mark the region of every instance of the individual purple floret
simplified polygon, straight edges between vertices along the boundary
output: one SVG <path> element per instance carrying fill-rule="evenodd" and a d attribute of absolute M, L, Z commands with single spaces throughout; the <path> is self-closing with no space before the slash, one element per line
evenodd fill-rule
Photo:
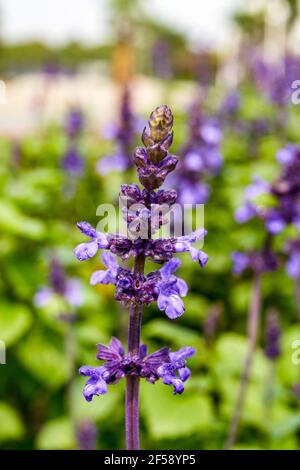
<path fill-rule="evenodd" d="M 82 366 L 79 371 L 81 375 L 90 377 L 85 385 L 83 394 L 87 401 L 91 401 L 93 396 L 107 393 L 107 385 L 118 383 L 120 379 L 130 375 L 137 377 L 144 378 L 150 383 L 154 383 L 161 378 L 164 384 L 173 386 L 173 394 L 181 394 L 184 390 L 184 382 L 190 377 L 190 371 L 186 366 L 186 360 L 196 352 L 193 348 L 187 347 L 173 353 L 167 348 L 163 348 L 147 356 L 147 345 L 141 345 L 138 354 L 132 355 L 126 354 L 121 342 L 113 336 L 108 347 L 101 344 L 97 346 L 98 350 L 97 359 L 105 361 L 103 365 L 98 367 Z"/>
<path fill-rule="evenodd" d="M 269 312 L 267 318 L 265 334 L 265 353 L 267 357 L 271 360 L 277 360 L 280 355 L 280 340 L 281 332 L 278 320 L 278 316 L 276 312 Z"/>
<path fill-rule="evenodd" d="M 47 305 L 55 295 L 62 296 L 67 302 L 70 306 L 74 307 L 78 307 L 82 305 L 83 299 L 81 284 L 77 279 L 73 278 L 67 278 L 64 270 L 57 258 L 54 258 L 51 263 L 49 275 L 49 282 L 50 286 L 41 288 L 36 294 L 34 298 L 34 302 L 37 307 L 43 307 Z"/>
<path fill-rule="evenodd" d="M 106 139 L 113 140 L 117 143 L 117 149 L 113 155 L 106 156 L 100 159 L 97 164 L 97 171 L 101 176 L 116 170 L 123 171 L 133 166 L 133 161 L 132 156 L 134 144 L 136 140 L 137 134 L 140 129 L 140 121 L 133 113 L 131 107 L 131 99 L 129 87 L 125 87 L 122 94 L 119 121 L 117 124 L 112 124 L 104 129 L 104 136 Z"/>
<path fill-rule="evenodd" d="M 182 157 L 176 173 L 172 182 L 178 189 L 180 203 L 187 204 L 205 203 L 209 196 L 209 187 L 205 181 L 208 178 L 217 174 L 221 169 L 223 162 L 223 158 L 221 154 L 220 147 L 222 139 L 222 132 L 219 124 L 217 120 L 210 118 L 205 118 L 201 111 L 202 99 L 199 97 L 191 107 L 189 114 L 189 119 L 188 123 L 189 129 L 189 136 L 186 144 L 182 150 Z"/>

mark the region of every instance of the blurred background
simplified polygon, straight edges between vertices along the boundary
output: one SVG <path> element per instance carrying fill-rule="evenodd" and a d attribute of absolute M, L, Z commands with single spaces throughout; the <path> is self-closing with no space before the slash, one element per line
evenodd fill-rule
<path fill-rule="evenodd" d="M 90 274 L 102 266 L 99 257 L 83 264 L 76 260 L 72 249 L 84 239 L 75 227 L 81 219 L 97 225 L 96 207 L 103 202 L 116 203 L 120 184 L 138 181 L 130 159 L 150 111 L 162 102 L 170 106 L 175 115 L 173 152 L 183 159 L 177 175 L 168 182 L 178 190 L 181 202 L 205 203 L 205 226 L 208 231 L 204 248 L 211 258 L 203 271 L 184 256 L 179 275 L 189 283 L 185 315 L 172 323 L 155 305 L 145 310 L 142 337 L 152 351 L 166 344 L 175 350 L 187 344 L 198 349 L 191 361 L 192 377 L 183 396 L 173 396 L 168 386 L 141 384 L 141 445 L 149 449 L 223 449 L 237 396 L 247 345 L 247 316 L 251 290 L 251 274 L 238 277 L 232 274 L 231 252 L 259 248 L 264 235 L 264 226 L 256 221 L 238 226 L 233 215 L 242 202 L 244 190 L 255 174 L 271 182 L 280 174 L 275 152 L 288 143 L 299 143 L 299 105 L 291 103 L 292 82 L 300 79 L 300 2 L 296 0 L 213 0 L 209 2 L 170 0 L 0 0 L 0 342 L 0 449 L 119 449 L 124 447 L 124 383 L 109 387 L 109 393 L 86 404 L 82 396 L 83 378 L 76 372 L 82 364 L 96 365 L 96 343 L 107 343 L 112 334 L 126 341 L 127 313 L 115 302 L 113 286 L 89 286 Z M 300 366 L 292 362 L 292 342 L 300 338 L 295 283 L 281 266 L 276 272 L 263 276 L 263 306 L 253 367 L 235 449 L 300 449 Z M 268 318 L 275 319 L 279 348 L 275 357 L 268 355 Z M 200 150 L 206 164 L 192 160 L 190 148 Z"/>

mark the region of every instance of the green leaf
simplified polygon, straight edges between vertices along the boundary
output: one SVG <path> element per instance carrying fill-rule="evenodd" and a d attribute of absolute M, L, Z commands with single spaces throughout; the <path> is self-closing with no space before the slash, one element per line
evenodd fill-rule
<path fill-rule="evenodd" d="M 9 346 L 19 340 L 22 335 L 28 330 L 32 322 L 32 317 L 29 309 L 23 305 L 19 304 L 13 304 L 2 302 L 0 304 L 0 339 L 8 346 Z"/>
<path fill-rule="evenodd" d="M 195 394 L 190 394 L 188 384 L 185 391 L 182 395 L 173 395 L 171 387 L 165 385 L 158 382 L 154 385 L 146 383 L 141 384 L 141 409 L 151 436 L 155 439 L 185 437 L 194 433 L 209 432 L 213 426 L 214 418 L 211 403 L 207 395 Z"/>
<path fill-rule="evenodd" d="M 62 338 L 59 338 L 55 341 L 46 334 L 41 331 L 36 330 L 20 344 L 17 350 L 18 359 L 27 370 L 35 376 L 38 380 L 46 385 L 50 388 L 57 388 L 66 382 L 69 374 L 66 358 L 66 354 L 63 348 L 63 342 Z"/>
<path fill-rule="evenodd" d="M 98 421 L 105 420 L 119 409 L 123 414 L 124 391 L 121 383 L 116 386 L 109 386 L 109 390 L 107 394 L 102 395 L 98 397 L 93 398 L 92 402 L 87 403 L 83 396 L 83 388 L 87 380 L 85 377 L 80 377 L 74 381 L 72 392 L 72 406 L 76 419 L 81 420 L 88 419 Z"/>
<path fill-rule="evenodd" d="M 0 226 L 1 232 L 22 236 L 22 237 L 34 240 L 39 240 L 43 238 L 46 233 L 46 229 L 43 223 L 39 220 L 26 216 L 20 212 L 18 208 L 12 204 L 4 200 L 0 200 Z"/>
<path fill-rule="evenodd" d="M 17 440 L 23 437 L 24 431 L 24 427 L 21 419 L 17 411 L 5 402 L 0 402 L 0 420 L 1 424 L 0 429 L 0 442 L 11 440 Z"/>
<path fill-rule="evenodd" d="M 41 430 L 38 435 L 36 441 L 36 448 L 43 450 L 56 450 L 75 449 L 76 443 L 74 429 L 72 425 L 70 420 L 66 417 L 59 417 L 61 418 L 54 419 L 46 423 Z"/>

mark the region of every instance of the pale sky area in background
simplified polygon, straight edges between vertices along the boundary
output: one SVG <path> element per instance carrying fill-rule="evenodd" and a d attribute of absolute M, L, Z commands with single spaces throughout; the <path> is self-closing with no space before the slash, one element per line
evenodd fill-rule
<path fill-rule="evenodd" d="M 107 10 L 106 6 L 109 0 L 0 0 L 1 18 L 1 36 L 6 40 L 11 42 L 35 39 L 42 40 L 53 44 L 62 43 L 73 39 L 89 43 L 98 43 L 104 41 L 109 29 Z M 245 4 L 245 0 L 142 0 L 151 15 L 185 33 L 195 45 L 200 38 L 203 42 L 219 44 L 227 38 L 230 33 L 230 24 L 228 19 L 232 11 L 238 6 Z"/>

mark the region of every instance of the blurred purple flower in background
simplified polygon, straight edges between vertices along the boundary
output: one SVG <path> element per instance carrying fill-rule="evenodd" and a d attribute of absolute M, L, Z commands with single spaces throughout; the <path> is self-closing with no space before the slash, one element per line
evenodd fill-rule
<path fill-rule="evenodd" d="M 97 440 L 98 435 L 96 425 L 90 421 L 83 421 L 77 425 L 76 432 L 76 434 L 79 450 L 96 450 Z"/>
<path fill-rule="evenodd" d="M 38 307 L 45 307 L 51 300 L 56 294 L 64 298 L 68 304 L 72 307 L 78 307 L 82 305 L 83 301 L 83 297 L 81 285 L 80 281 L 74 278 L 67 278 L 66 274 L 61 264 L 57 258 L 53 258 L 50 266 L 49 275 L 49 287 L 42 287 L 35 295 L 34 300 L 34 304 Z"/>
<path fill-rule="evenodd" d="M 275 311 L 270 311 L 267 316 L 265 332 L 265 355 L 271 360 L 277 360 L 280 355 L 281 350 L 280 349 L 280 340 L 281 332 L 278 319 L 278 315 Z"/>
<path fill-rule="evenodd" d="M 102 157 L 98 162 L 96 167 L 97 171 L 101 176 L 113 171 L 122 171 L 132 167 L 134 163 L 132 157 L 133 149 L 138 135 L 142 126 L 141 120 L 136 117 L 132 110 L 130 88 L 126 86 L 122 93 L 120 110 L 119 121 L 117 124 L 111 124 L 106 127 L 103 132 L 106 139 L 115 141 L 117 148 L 114 154 Z"/>
<path fill-rule="evenodd" d="M 178 166 L 178 170 L 172 179 L 170 183 L 178 188 L 178 199 L 181 204 L 189 204 L 204 203 L 208 200 L 210 191 L 206 179 L 216 175 L 221 169 L 223 162 L 223 158 L 220 150 L 220 146 L 222 139 L 222 132 L 219 124 L 217 120 L 213 118 L 205 118 L 202 112 L 202 98 L 199 96 L 190 108 L 188 125 L 189 127 L 189 136 L 187 142 L 181 152 L 181 158 Z"/>

